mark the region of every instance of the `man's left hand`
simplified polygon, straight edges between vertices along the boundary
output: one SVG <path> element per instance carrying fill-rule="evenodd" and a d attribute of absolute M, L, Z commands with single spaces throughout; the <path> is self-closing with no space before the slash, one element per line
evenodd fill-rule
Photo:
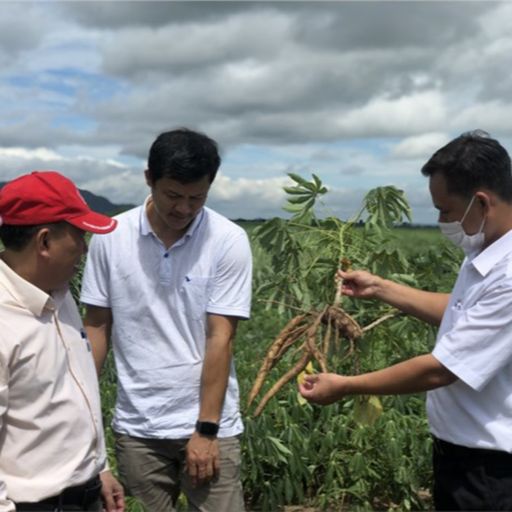
<path fill-rule="evenodd" d="M 310 402 L 322 405 L 329 405 L 341 399 L 345 396 L 343 384 L 346 380 L 343 376 L 332 373 L 318 373 L 320 374 L 305 375 L 303 383 L 298 385 L 300 394 L 307 400 Z"/>
<path fill-rule="evenodd" d="M 124 495 L 124 491 L 122 486 L 109 470 L 100 473 L 100 477 L 102 484 L 102 491 L 101 491 L 105 512 L 124 512 L 125 508 Z"/>

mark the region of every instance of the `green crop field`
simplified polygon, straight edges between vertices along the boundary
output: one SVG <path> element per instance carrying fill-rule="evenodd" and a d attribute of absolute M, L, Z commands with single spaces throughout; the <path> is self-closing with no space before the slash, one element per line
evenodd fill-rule
<path fill-rule="evenodd" d="M 299 401 L 295 377 L 281 388 L 258 416 L 254 408 L 261 398 L 296 362 L 301 340 L 284 355 L 264 378 L 262 389 L 254 404 L 248 407 L 247 400 L 269 346 L 289 320 L 300 312 L 317 312 L 333 301 L 335 271 L 342 256 L 348 259 L 353 268 L 363 268 L 417 287 L 435 291 L 449 291 L 454 281 L 462 255 L 445 241 L 436 227 L 392 227 L 384 223 L 362 226 L 331 219 L 322 221 L 300 211 L 291 219 L 240 223 L 249 234 L 254 258 L 253 306 L 251 320 L 240 322 L 235 345 L 235 360 L 240 386 L 245 432 L 242 438 L 243 462 L 242 474 L 246 504 L 248 511 L 311 510 L 345 511 L 350 510 L 427 510 L 431 508 L 431 443 L 425 416 L 423 395 L 380 397 L 382 413 L 368 415 L 368 401 L 350 398 L 328 407 L 310 406 Z M 350 374 L 378 369 L 432 349 L 436 330 L 416 320 L 396 314 L 352 343 L 340 336 L 325 354 L 329 371 Z M 110 355 L 100 381 L 109 460 L 114 473 L 116 466 L 110 423 L 116 396 L 115 366 Z M 363 327 L 390 313 L 389 308 L 371 301 L 357 301 L 345 298 L 340 305 Z M 140 512 L 144 509 L 135 499 L 127 497 L 128 512 Z M 81 273 L 72 282 L 72 293 L 78 298 Z M 184 497 L 179 500 L 179 510 L 186 510 Z M 317 361 L 313 361 L 314 371 L 320 371 Z M 387 200 L 395 207 L 392 197 Z"/>
<path fill-rule="evenodd" d="M 296 363 L 303 340 L 299 340 L 275 365 L 263 380 L 261 391 L 249 407 L 247 399 L 269 347 L 283 327 L 298 313 L 316 315 L 335 300 L 334 274 L 342 256 L 354 268 L 367 269 L 380 275 L 431 291 L 450 291 L 463 255 L 446 242 L 436 227 L 392 227 L 404 221 L 408 206 L 396 190 L 379 190 L 377 196 L 385 205 L 377 204 L 371 190 L 367 198 L 368 221 L 364 226 L 334 219 L 316 220 L 312 208 L 314 202 L 301 201 L 292 218 L 263 221 L 239 221 L 250 237 L 254 260 L 253 306 L 251 320 L 240 322 L 235 345 L 235 357 L 245 429 L 242 439 L 242 474 L 246 505 L 249 511 L 307 511 L 429 510 L 431 506 L 431 444 L 424 408 L 424 395 L 380 397 L 381 412 L 366 399 L 351 398 L 327 407 L 310 406 L 299 401 L 295 377 L 268 401 L 259 416 L 254 413 L 262 396 Z M 336 336 L 325 354 L 328 371 L 351 374 L 379 369 L 417 354 L 430 351 L 436 338 L 434 329 L 412 318 L 397 314 L 381 304 L 344 298 L 340 306 L 362 326 L 367 326 L 379 318 L 390 317 L 354 341 Z M 102 404 L 110 465 L 115 473 L 114 441 L 110 426 L 116 395 L 115 367 L 110 354 L 100 380 Z M 142 506 L 129 496 L 127 512 L 143 512 Z M 71 283 L 73 295 L 78 298 L 81 280 L 81 271 Z M 320 185 L 310 182 L 303 196 L 319 193 Z M 187 510 L 183 496 L 179 502 L 179 510 Z M 314 371 L 320 371 L 319 362 L 312 360 Z"/>
<path fill-rule="evenodd" d="M 276 219 L 263 222 L 240 222 L 250 236 L 254 258 L 253 306 L 251 320 L 240 322 L 235 345 L 235 357 L 245 429 L 242 439 L 243 461 L 242 475 L 247 509 L 251 511 L 308 510 L 427 510 L 431 508 L 431 442 L 424 410 L 424 395 L 382 397 L 373 410 L 368 397 L 348 399 L 327 407 L 310 406 L 299 401 L 295 377 L 283 386 L 257 416 L 255 410 L 263 395 L 296 364 L 303 339 L 287 351 L 263 379 L 261 391 L 249 407 L 247 399 L 269 347 L 283 327 L 297 314 L 316 315 L 334 301 L 335 287 L 333 278 L 341 256 L 355 268 L 364 268 L 411 285 L 434 291 L 449 291 L 454 281 L 462 256 L 444 240 L 436 228 L 392 228 L 393 223 L 401 221 L 408 204 L 392 189 L 381 194 L 380 200 L 387 201 L 384 217 L 391 211 L 395 213 L 381 221 L 382 210 L 368 201 L 369 221 L 365 227 L 333 219 L 317 220 L 310 209 L 298 210 L 290 220 Z M 419 321 L 391 311 L 389 307 L 370 301 L 360 301 L 344 298 L 339 305 L 363 327 L 380 318 L 386 319 L 354 342 L 336 334 L 324 355 L 329 371 L 351 374 L 378 369 L 431 349 L 435 339 L 435 330 Z M 109 424 L 115 401 L 115 369 L 110 358 L 100 381 L 111 467 L 116 468 Z M 134 500 L 129 499 L 129 512 L 143 510 Z M 319 362 L 312 360 L 314 371 L 320 371 Z M 187 509 L 183 497 L 179 509 Z M 78 275 L 75 285 L 76 294 L 80 279 Z"/>

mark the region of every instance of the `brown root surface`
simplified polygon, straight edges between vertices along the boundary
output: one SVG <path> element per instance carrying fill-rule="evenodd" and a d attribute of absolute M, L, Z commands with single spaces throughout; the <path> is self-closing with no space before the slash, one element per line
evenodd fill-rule
<path fill-rule="evenodd" d="M 353 349 L 354 341 L 362 336 L 363 330 L 355 320 L 339 306 L 330 305 L 320 311 L 312 310 L 292 318 L 281 331 L 270 346 L 259 370 L 252 388 L 249 394 L 248 405 L 251 405 L 261 390 L 271 369 L 280 361 L 289 348 L 301 341 L 302 345 L 297 350 L 300 354 L 299 358 L 289 371 L 283 374 L 277 381 L 265 394 L 254 412 L 254 416 L 258 416 L 271 398 L 277 394 L 280 390 L 284 386 L 300 373 L 311 360 L 316 360 L 320 367 L 322 372 L 328 372 L 328 356 L 332 343 L 338 349 L 338 340 L 343 337 L 349 341 L 349 350 Z"/>

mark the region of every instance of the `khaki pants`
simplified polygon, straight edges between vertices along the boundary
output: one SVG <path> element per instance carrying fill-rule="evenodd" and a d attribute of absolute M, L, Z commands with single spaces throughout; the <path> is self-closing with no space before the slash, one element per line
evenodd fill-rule
<path fill-rule="evenodd" d="M 116 433 L 116 453 L 120 479 L 129 494 L 140 500 L 149 512 L 172 512 L 181 491 L 187 497 L 189 510 L 204 512 L 243 512 L 244 508 L 242 488 L 240 478 L 240 443 L 237 437 L 219 439 L 220 461 L 220 469 L 218 478 L 200 487 L 193 487 L 188 476 L 185 472 L 185 449 L 188 439 L 174 440 L 146 439 L 133 437 Z"/>

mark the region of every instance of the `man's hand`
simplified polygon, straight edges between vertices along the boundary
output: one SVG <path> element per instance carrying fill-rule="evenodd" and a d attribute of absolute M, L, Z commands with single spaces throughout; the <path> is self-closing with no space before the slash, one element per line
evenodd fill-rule
<path fill-rule="evenodd" d="M 343 385 L 344 377 L 333 373 L 318 373 L 320 374 L 305 375 L 303 384 L 299 384 L 299 392 L 304 398 L 310 402 L 322 405 L 329 405 L 339 400 L 345 396 Z"/>
<path fill-rule="evenodd" d="M 124 495 L 124 491 L 122 486 L 112 474 L 111 471 L 107 470 L 100 473 L 100 477 L 102 484 L 102 491 L 101 491 L 104 507 L 104 511 L 109 512 L 124 512 L 125 508 Z"/>
<path fill-rule="evenodd" d="M 344 295 L 359 298 L 375 298 L 382 285 L 383 279 L 366 271 L 350 271 L 346 272 L 339 269 L 336 276 L 336 280 L 342 280 L 342 286 L 341 290 Z"/>
<path fill-rule="evenodd" d="M 205 484 L 218 475 L 219 469 L 219 444 L 217 438 L 210 437 L 201 435 L 196 432 L 194 432 L 186 447 L 186 469 L 194 486 L 199 486 Z"/>

